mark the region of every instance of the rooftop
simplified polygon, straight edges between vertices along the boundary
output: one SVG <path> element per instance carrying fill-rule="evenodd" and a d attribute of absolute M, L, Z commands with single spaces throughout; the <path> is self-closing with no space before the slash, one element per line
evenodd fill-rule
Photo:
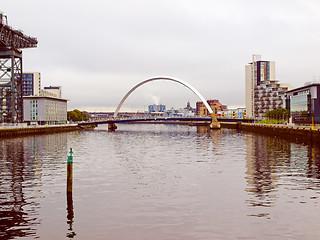
<path fill-rule="evenodd" d="M 286 93 L 298 91 L 305 89 L 307 89 L 313 86 L 315 86 L 320 87 L 320 83 L 311 83 L 311 84 L 303 86 L 298 88 L 292 89 L 288 91 L 286 91 Z"/>

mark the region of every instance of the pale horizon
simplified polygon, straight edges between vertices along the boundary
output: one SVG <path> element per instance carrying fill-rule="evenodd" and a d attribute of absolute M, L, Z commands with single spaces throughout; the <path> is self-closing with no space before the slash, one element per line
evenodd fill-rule
<path fill-rule="evenodd" d="M 113 108 L 130 88 L 141 81 L 156 76 L 171 76 L 182 80 L 193 86 L 207 99 L 216 99 L 228 106 L 245 104 L 245 65 L 252 61 L 252 54 L 260 54 L 263 60 L 275 61 L 276 79 L 283 83 L 291 84 L 294 88 L 303 86 L 305 82 L 320 78 L 319 62 L 320 48 L 320 34 L 318 30 L 320 23 L 320 2 L 315 0 L 297 1 L 284 0 L 263 2 L 247 0 L 241 1 L 234 0 L 172 1 L 103 1 L 66 1 L 58 0 L 48 6 L 47 2 L 38 0 L 28 1 L 17 0 L 2 2 L 1 11 L 7 16 L 9 25 L 16 29 L 22 29 L 25 35 L 38 38 L 38 48 L 23 49 L 23 68 L 25 72 L 40 72 L 42 77 L 42 86 L 58 85 L 62 87 L 63 98 L 69 99 L 69 108 L 79 108 L 85 106 L 103 106 L 107 108 Z M 166 86 L 156 83 L 152 87 L 143 89 L 135 94 L 135 99 L 128 102 L 128 108 L 141 108 L 154 103 L 153 97 L 143 96 L 148 94 L 160 99 L 166 105 L 180 106 L 189 100 L 194 102 L 192 93 L 181 90 L 175 85 Z"/>

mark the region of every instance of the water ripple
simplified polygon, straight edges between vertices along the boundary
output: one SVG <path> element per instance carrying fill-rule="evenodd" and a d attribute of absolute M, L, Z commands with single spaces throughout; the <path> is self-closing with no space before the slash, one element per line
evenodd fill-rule
<path fill-rule="evenodd" d="M 245 133 L 230 129 L 212 130 L 205 127 L 194 127 L 175 125 L 145 125 L 119 125 L 117 132 L 108 132 L 106 126 L 102 126 L 92 131 L 84 131 L 0 140 L 0 238 L 11 239 L 22 237 L 28 238 L 53 239 L 74 238 L 88 239 L 135 239 L 299 239 L 303 236 L 306 240 L 320 237 L 317 224 L 320 219 L 318 213 L 320 193 L 320 151 L 318 146 L 298 144 L 277 138 Z M 73 174 L 73 194 L 66 194 L 66 162 L 70 147 L 74 151 Z"/>

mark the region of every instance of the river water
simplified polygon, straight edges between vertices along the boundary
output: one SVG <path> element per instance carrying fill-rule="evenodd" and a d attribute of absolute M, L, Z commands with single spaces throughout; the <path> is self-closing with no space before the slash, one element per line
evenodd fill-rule
<path fill-rule="evenodd" d="M 224 129 L 211 131 L 204 127 L 193 127 L 178 125 L 144 125 L 119 125 L 117 132 L 107 132 L 107 126 L 100 126 L 94 130 L 6 139 L 0 140 L 0 239 L 132 239 L 287 239 L 320 239 L 320 153 L 319 146 L 305 145 L 278 138 Z M 73 192 L 67 199 L 66 190 L 66 179 L 67 159 L 70 146 L 74 151 L 73 176 Z"/>

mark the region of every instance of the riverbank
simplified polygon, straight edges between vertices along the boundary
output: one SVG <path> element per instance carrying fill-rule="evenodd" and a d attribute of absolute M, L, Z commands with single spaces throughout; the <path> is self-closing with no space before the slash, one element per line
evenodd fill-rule
<path fill-rule="evenodd" d="M 320 128 L 313 129 L 312 131 L 311 126 L 300 126 L 290 125 L 270 124 L 271 125 L 264 124 L 244 123 L 238 122 L 220 122 L 221 128 L 226 128 L 237 129 L 243 131 L 247 131 L 265 135 L 279 136 L 285 138 L 292 140 L 296 140 L 309 143 L 320 143 Z M 96 125 L 83 125 L 79 126 L 78 124 L 69 124 L 65 125 L 56 125 L 36 126 L 32 126 L 0 127 L 0 138 L 13 137 L 27 135 L 46 134 L 62 132 L 74 131 L 81 130 L 92 129 L 96 127 Z M 170 122 L 138 122 L 141 124 L 177 124 L 193 126 L 207 126 L 209 122 L 182 122 L 178 123 L 175 121 Z"/>
<path fill-rule="evenodd" d="M 278 124 L 269 124 L 271 125 L 265 124 L 243 123 L 233 123 L 221 122 L 221 128 L 230 128 L 237 129 L 243 131 L 247 131 L 266 135 L 270 135 L 277 136 L 293 140 L 297 140 L 306 142 L 311 143 L 309 142 L 316 143 L 320 143 L 320 128 L 313 129 L 309 126 L 284 125 Z"/>
<path fill-rule="evenodd" d="M 0 128 L 0 138 L 13 137 L 27 135 L 46 134 L 62 132 L 77 131 L 75 130 L 91 129 L 95 127 L 95 125 L 81 126 L 77 124 L 70 124 L 66 125 L 54 125 L 36 126 L 32 126 L 10 127 Z"/>

